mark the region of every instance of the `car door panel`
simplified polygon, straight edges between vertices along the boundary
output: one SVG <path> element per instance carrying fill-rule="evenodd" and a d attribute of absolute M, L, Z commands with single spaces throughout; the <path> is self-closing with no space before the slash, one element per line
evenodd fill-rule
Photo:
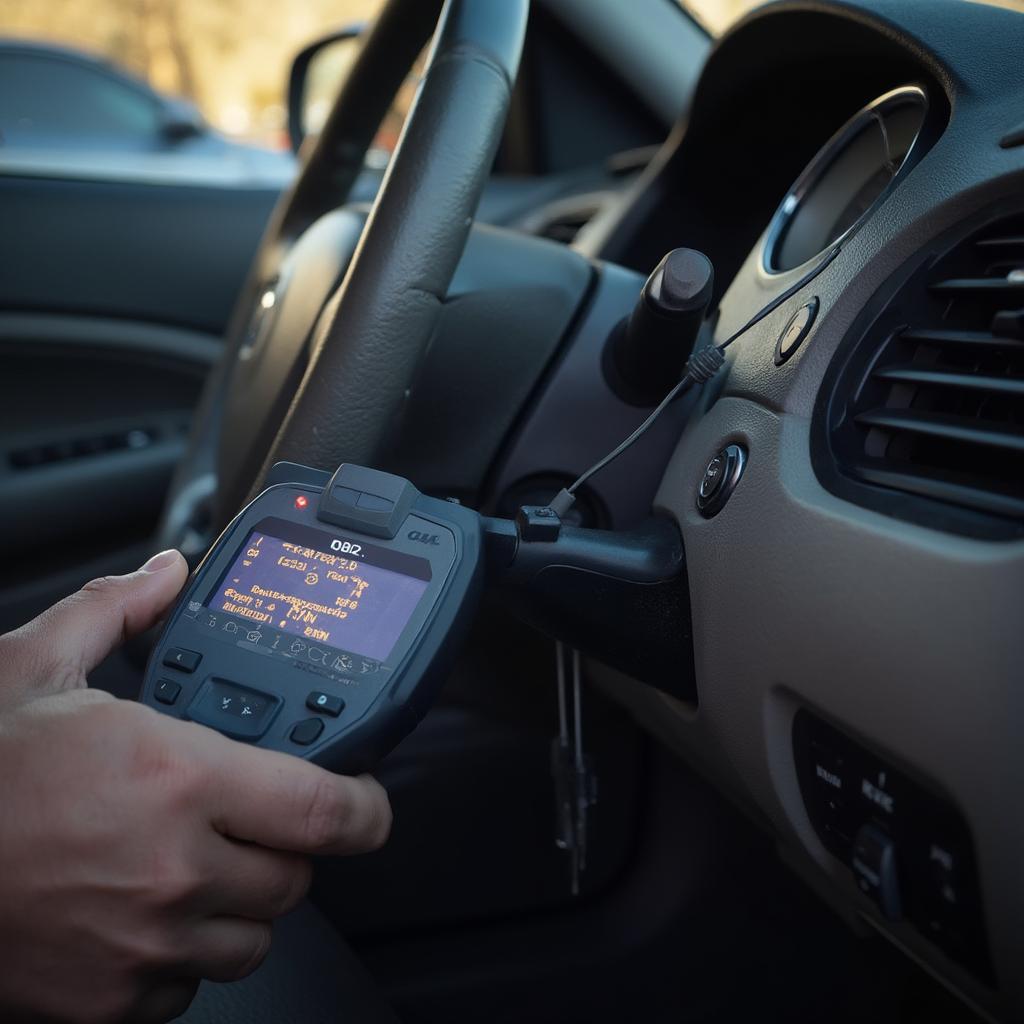
<path fill-rule="evenodd" d="M 257 189 L 0 176 L 0 221 L 4 226 L 4 271 L 0 278 L 0 308 L 123 317 L 161 324 L 186 326 L 216 334 L 221 334 L 277 195 L 277 188 Z"/>
<path fill-rule="evenodd" d="M 4 226 L 0 305 L 0 551 L 6 569 L 0 582 L 0 630 L 11 628 L 96 573 L 129 569 L 145 554 L 175 466 L 184 451 L 188 428 L 206 375 L 219 355 L 225 325 L 280 186 L 256 187 L 77 179 L 71 170 L 64 179 L 0 172 L 0 221 Z"/>
<path fill-rule="evenodd" d="M 183 453 L 192 414 L 207 372 L 221 350 L 218 338 L 198 332 L 124 320 L 49 314 L 0 313 L 0 536 L 0 556 L 6 569 L 0 582 L 0 632 L 18 625 L 36 608 L 55 600 L 101 556 L 120 564 L 119 553 L 148 541 L 175 466 Z"/>

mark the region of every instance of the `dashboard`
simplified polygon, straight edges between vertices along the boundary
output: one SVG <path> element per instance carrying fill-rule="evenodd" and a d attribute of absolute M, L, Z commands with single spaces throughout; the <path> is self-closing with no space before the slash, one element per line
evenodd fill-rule
<path fill-rule="evenodd" d="M 707 252 L 717 268 L 717 306 L 705 342 L 723 340 L 838 246 L 841 251 L 819 276 L 730 347 L 725 380 L 706 390 L 647 455 L 646 472 L 656 480 L 656 508 L 680 523 L 689 569 L 696 692 L 690 699 L 640 686 L 623 674 L 594 664 L 592 673 L 652 731 L 706 774 L 776 838 L 781 855 L 853 925 L 882 933 L 990 1020 L 1024 1018 L 1024 816 L 1018 812 L 1024 776 L 1019 735 L 1024 719 L 1024 632 L 1020 629 L 1024 572 L 1024 76 L 1020 56 L 1024 14 L 1010 5 L 952 1 L 808 2 L 772 3 L 744 19 L 720 40 L 708 59 L 687 116 L 620 206 L 588 224 L 575 243 L 585 255 L 640 268 L 681 244 Z M 742 476 L 717 516 L 701 515 L 696 499 L 708 462 L 730 444 L 746 453 Z"/>

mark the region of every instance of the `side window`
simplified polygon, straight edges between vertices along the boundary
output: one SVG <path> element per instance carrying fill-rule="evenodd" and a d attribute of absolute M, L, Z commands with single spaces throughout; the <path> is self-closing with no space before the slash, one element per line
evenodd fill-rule
<path fill-rule="evenodd" d="M 157 103 L 145 93 L 101 71 L 58 58 L 0 52 L 0 145 L 7 147 L 72 147 L 99 143 L 127 148 L 152 148 L 158 144 L 160 115 Z"/>

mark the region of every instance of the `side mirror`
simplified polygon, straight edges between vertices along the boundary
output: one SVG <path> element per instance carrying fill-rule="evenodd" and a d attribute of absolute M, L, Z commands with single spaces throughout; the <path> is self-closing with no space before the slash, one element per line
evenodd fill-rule
<path fill-rule="evenodd" d="M 320 131 L 330 111 L 341 85 L 348 73 L 358 50 L 358 41 L 366 26 L 360 23 L 350 25 L 307 46 L 294 59 L 290 73 L 288 91 L 288 129 L 292 150 L 297 152 L 306 136 Z"/>
<path fill-rule="evenodd" d="M 159 129 L 162 137 L 167 142 L 174 143 L 204 135 L 207 130 L 206 122 L 196 107 L 184 100 L 172 98 L 164 103 L 161 113 Z"/>

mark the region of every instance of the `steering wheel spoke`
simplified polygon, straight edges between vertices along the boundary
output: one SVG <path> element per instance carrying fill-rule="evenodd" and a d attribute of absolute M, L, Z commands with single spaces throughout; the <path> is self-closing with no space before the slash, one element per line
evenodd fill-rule
<path fill-rule="evenodd" d="M 231 322 L 223 362 L 208 382 L 187 457 L 174 482 L 162 533 L 167 544 L 193 525 L 184 503 L 199 478 L 217 479 L 211 519 L 214 530 L 239 507 L 272 463 L 283 459 L 330 468 L 345 460 L 372 463 L 380 457 L 433 332 L 501 138 L 522 47 L 529 4 L 526 0 L 390 0 L 368 35 L 319 138 L 307 146 L 299 176 L 273 214 Z M 433 37 L 422 80 L 389 167 L 361 232 L 350 230 L 355 213 L 342 209 L 379 125 L 433 28 Z"/>

